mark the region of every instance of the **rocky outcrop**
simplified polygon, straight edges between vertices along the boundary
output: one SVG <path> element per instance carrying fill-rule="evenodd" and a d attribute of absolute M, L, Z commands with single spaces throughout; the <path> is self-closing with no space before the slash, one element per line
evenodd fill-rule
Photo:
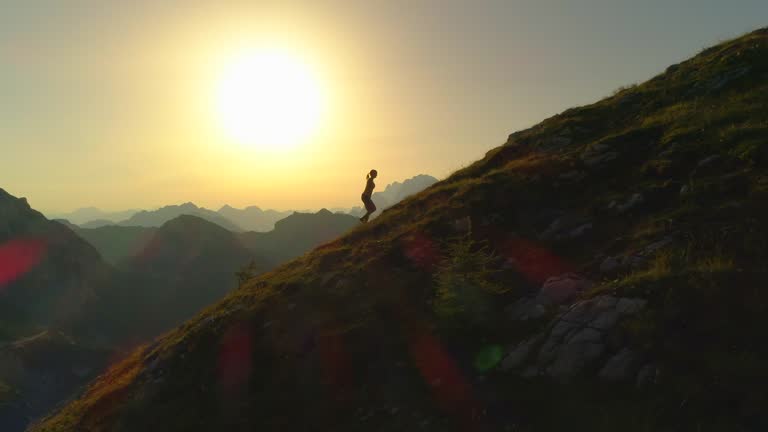
<path fill-rule="evenodd" d="M 637 353 L 628 347 L 614 348 L 608 342 L 608 335 L 622 319 L 639 313 L 647 305 L 644 299 L 622 298 L 611 296 L 599 296 L 594 298 L 576 303 L 565 312 L 559 315 L 541 332 L 519 344 L 507 354 L 501 365 L 502 369 L 516 372 L 525 377 L 546 376 L 557 379 L 567 379 L 585 373 L 595 373 L 602 379 L 608 381 L 621 381 L 633 378 L 640 368 L 642 357 Z"/>

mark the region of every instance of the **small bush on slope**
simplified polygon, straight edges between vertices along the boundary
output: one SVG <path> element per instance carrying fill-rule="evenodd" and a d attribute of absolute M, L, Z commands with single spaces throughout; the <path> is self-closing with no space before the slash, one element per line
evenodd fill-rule
<path fill-rule="evenodd" d="M 500 294 L 506 291 L 492 280 L 493 268 L 499 261 L 489 250 L 488 246 L 474 241 L 470 233 L 446 244 L 446 255 L 439 265 L 435 273 L 436 293 L 434 303 L 435 312 L 439 318 L 448 321 L 447 325 L 452 327 L 475 326 L 487 325 L 495 320 L 493 314 L 493 294 Z"/>

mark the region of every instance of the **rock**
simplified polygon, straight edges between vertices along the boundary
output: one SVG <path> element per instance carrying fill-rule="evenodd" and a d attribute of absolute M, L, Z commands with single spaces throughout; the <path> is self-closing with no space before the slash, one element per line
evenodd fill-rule
<path fill-rule="evenodd" d="M 539 369 L 534 366 L 530 366 L 524 370 L 521 374 L 520 376 L 524 378 L 529 379 L 535 378 L 541 375 Z"/>
<path fill-rule="evenodd" d="M 620 315 L 617 311 L 611 309 L 605 311 L 601 313 L 589 323 L 590 328 L 591 327 L 602 331 L 606 331 L 612 328 L 619 319 Z"/>
<path fill-rule="evenodd" d="M 462 233 L 466 233 L 471 231 L 472 224 L 471 217 L 467 215 L 467 217 L 456 219 L 453 223 L 453 228 L 455 232 Z"/>
<path fill-rule="evenodd" d="M 619 204 L 615 207 L 619 213 L 624 213 L 631 210 L 644 201 L 643 195 L 639 193 L 634 193 L 624 204 Z"/>
<path fill-rule="evenodd" d="M 611 151 L 611 152 L 602 153 L 594 154 L 588 154 L 582 155 L 582 162 L 589 167 L 594 167 L 616 159 L 618 158 L 619 154 L 616 152 Z"/>
<path fill-rule="evenodd" d="M 501 364 L 501 369 L 505 371 L 515 369 L 522 367 L 526 360 L 529 356 L 534 345 L 540 341 L 540 338 L 534 338 L 521 343 L 505 357 Z"/>
<path fill-rule="evenodd" d="M 671 237 L 666 237 L 656 242 L 652 243 L 648 245 L 642 250 L 641 255 L 647 256 L 652 255 L 669 245 L 675 240 Z"/>
<path fill-rule="evenodd" d="M 586 177 L 586 173 L 582 171 L 574 170 L 559 175 L 558 178 L 561 180 L 568 182 L 577 182 L 584 179 Z"/>
<path fill-rule="evenodd" d="M 586 223 L 572 230 L 567 234 L 567 238 L 572 239 L 580 237 L 593 228 L 593 224 L 591 223 Z"/>
<path fill-rule="evenodd" d="M 708 82 L 707 86 L 709 91 L 715 91 L 719 90 L 723 88 L 734 81 L 746 75 L 751 71 L 751 67 L 746 65 L 731 70 L 726 72 L 719 76 L 714 78 Z"/>
<path fill-rule="evenodd" d="M 621 298 L 616 305 L 615 309 L 619 314 L 624 315 L 633 315 L 637 313 L 644 308 L 647 304 L 647 300 L 641 299 Z"/>
<path fill-rule="evenodd" d="M 545 142 L 545 147 L 548 149 L 557 149 L 565 147 L 571 144 L 573 140 L 568 136 L 554 136 Z"/>
<path fill-rule="evenodd" d="M 690 192 L 690 188 L 689 185 L 683 185 L 680 190 L 680 192 L 679 192 L 681 196 L 684 195 L 688 194 Z"/>
<path fill-rule="evenodd" d="M 606 347 L 601 343 L 594 343 L 588 342 L 586 343 L 570 343 L 566 345 L 562 345 L 557 351 L 556 358 L 546 370 L 547 374 L 555 378 L 568 378 L 576 375 L 601 357 Z"/>
<path fill-rule="evenodd" d="M 569 344 L 599 343 L 602 338 L 602 332 L 592 328 L 587 327 L 574 334 L 574 335 L 567 340 L 568 345 Z"/>
<path fill-rule="evenodd" d="M 554 220 L 540 236 L 542 239 L 546 239 L 553 238 L 557 232 L 563 229 L 565 225 L 564 218 L 558 218 Z"/>
<path fill-rule="evenodd" d="M 560 276 L 550 278 L 546 280 L 541 290 L 541 294 L 545 296 L 554 303 L 561 304 L 569 301 L 573 299 L 582 292 L 592 287 L 593 283 L 590 281 L 574 273 L 567 273 Z"/>
<path fill-rule="evenodd" d="M 569 215 L 560 216 L 551 223 L 549 225 L 539 237 L 543 240 L 557 240 L 570 239 L 581 235 L 588 230 L 591 229 L 591 223 L 585 216 L 574 214 L 567 214 Z"/>
<path fill-rule="evenodd" d="M 570 332 L 578 328 L 580 323 L 564 319 L 560 319 L 553 327 L 550 333 L 550 338 L 558 340 L 564 339 Z"/>
<path fill-rule="evenodd" d="M 652 364 L 647 364 L 641 368 L 637 374 L 636 383 L 637 388 L 644 388 L 657 383 L 658 377 L 658 368 Z"/>
<path fill-rule="evenodd" d="M 547 298 L 542 296 L 535 297 L 526 297 L 519 300 L 506 308 L 507 316 L 516 321 L 525 321 L 539 318 L 545 315 L 547 311 L 547 307 L 551 304 Z"/>
<path fill-rule="evenodd" d="M 613 257 L 606 257 L 601 263 L 599 268 L 601 273 L 613 273 L 619 270 L 622 266 L 622 262 L 619 258 Z"/>
<path fill-rule="evenodd" d="M 581 324 L 586 324 L 596 319 L 599 315 L 601 313 L 607 310 L 613 310 L 619 300 L 615 297 L 611 296 L 599 296 L 592 299 L 580 302 L 574 305 L 562 318 L 562 320 Z"/>
<path fill-rule="evenodd" d="M 636 269 L 645 266 L 647 262 L 647 259 L 643 257 L 635 255 L 630 255 L 625 257 L 624 257 L 622 262 L 622 266 L 632 269 Z"/>
<path fill-rule="evenodd" d="M 509 353 L 502 363 L 502 370 L 523 370 L 523 375 L 532 371 L 542 372 L 554 378 L 565 379 L 576 375 L 597 364 L 607 350 L 610 341 L 611 331 L 621 318 L 637 313 L 646 306 L 647 301 L 643 299 L 619 297 L 605 295 L 578 302 L 570 307 L 555 320 L 553 325 L 519 345 Z M 601 370 L 601 378 L 606 380 L 627 379 L 636 371 L 639 359 L 635 351 L 626 352 L 622 349 L 604 364 Z M 622 344 L 614 345 L 617 349 L 622 348 Z"/>
<path fill-rule="evenodd" d="M 702 168 L 712 165 L 712 164 L 721 159 L 721 155 L 712 155 L 698 162 L 697 167 Z"/>
<path fill-rule="evenodd" d="M 612 382 L 625 381 L 631 377 L 635 372 L 638 365 L 639 357 L 635 352 L 628 348 L 625 348 L 609 359 L 605 365 L 598 374 L 598 377 L 603 380 Z"/>

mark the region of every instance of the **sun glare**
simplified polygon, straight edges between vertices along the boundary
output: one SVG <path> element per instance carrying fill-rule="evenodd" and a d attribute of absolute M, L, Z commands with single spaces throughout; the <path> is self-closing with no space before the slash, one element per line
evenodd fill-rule
<path fill-rule="evenodd" d="M 264 49 L 243 51 L 225 65 L 218 79 L 215 96 L 216 111 L 221 127 L 234 141 L 268 150 L 281 150 L 294 147 L 307 141 L 320 128 L 326 103 L 322 88 L 312 69 L 297 57 L 287 52 Z"/>

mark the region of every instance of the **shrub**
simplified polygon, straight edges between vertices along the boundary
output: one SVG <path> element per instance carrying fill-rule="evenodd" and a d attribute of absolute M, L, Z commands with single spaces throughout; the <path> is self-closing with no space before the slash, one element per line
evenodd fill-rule
<path fill-rule="evenodd" d="M 445 248 L 446 253 L 439 265 L 434 277 L 436 285 L 435 299 L 433 304 L 436 315 L 449 323 L 459 325 L 481 325 L 486 323 L 492 318 L 493 295 L 502 293 L 506 290 L 492 280 L 492 276 L 498 270 L 491 269 L 497 259 L 484 242 L 478 242 L 472 239 L 470 233 L 447 244 Z"/>
<path fill-rule="evenodd" d="M 259 272 L 259 267 L 255 261 L 256 260 L 251 260 L 248 264 L 235 273 L 239 285 L 241 285 L 257 275 Z"/>

